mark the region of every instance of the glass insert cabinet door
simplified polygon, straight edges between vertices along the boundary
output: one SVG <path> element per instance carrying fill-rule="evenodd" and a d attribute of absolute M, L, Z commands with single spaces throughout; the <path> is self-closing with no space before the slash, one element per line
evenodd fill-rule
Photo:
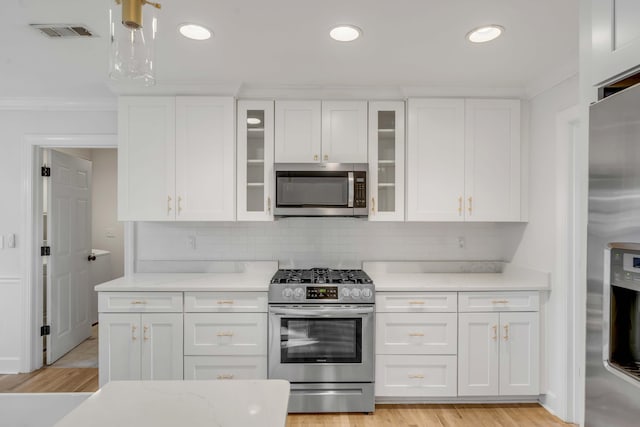
<path fill-rule="evenodd" d="M 369 171 L 370 205 L 369 220 L 376 221 L 404 221 L 404 189 L 405 109 L 404 102 L 399 101 L 395 102 L 369 102 Z"/>
<path fill-rule="evenodd" d="M 248 101 L 238 101 L 237 126 L 237 145 L 238 149 L 237 166 L 237 219 L 251 221 L 268 221 L 273 220 L 273 194 L 274 132 L 274 105 L 272 101 Z"/>

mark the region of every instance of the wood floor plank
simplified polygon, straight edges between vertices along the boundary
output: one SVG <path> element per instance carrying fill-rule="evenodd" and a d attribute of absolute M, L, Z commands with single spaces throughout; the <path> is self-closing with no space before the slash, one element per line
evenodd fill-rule
<path fill-rule="evenodd" d="M 94 392 L 98 390 L 98 368 L 57 368 L 47 367 L 27 374 L 5 375 L 0 375 L 0 393 L 33 393 L 62 392 Z"/>

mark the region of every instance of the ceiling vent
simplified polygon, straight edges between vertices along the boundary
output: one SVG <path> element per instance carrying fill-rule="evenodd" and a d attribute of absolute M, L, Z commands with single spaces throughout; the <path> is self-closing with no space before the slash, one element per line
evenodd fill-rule
<path fill-rule="evenodd" d="M 78 25 L 72 24 L 30 24 L 31 27 L 52 38 L 86 37 L 96 37 L 93 32 L 89 30 L 86 26 L 79 24 Z"/>

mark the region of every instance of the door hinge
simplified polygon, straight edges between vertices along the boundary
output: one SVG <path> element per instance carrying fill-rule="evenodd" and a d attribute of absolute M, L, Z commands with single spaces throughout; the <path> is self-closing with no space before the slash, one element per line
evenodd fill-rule
<path fill-rule="evenodd" d="M 40 331 L 40 335 L 42 336 L 46 336 L 50 335 L 50 325 L 43 325 L 45 326 L 41 326 Z"/>
<path fill-rule="evenodd" d="M 51 168 L 45 165 L 41 167 L 41 176 L 44 177 L 50 177 L 51 175 Z"/>
<path fill-rule="evenodd" d="M 50 246 L 42 246 L 41 249 L 41 256 L 50 256 L 51 254 L 51 250 Z"/>

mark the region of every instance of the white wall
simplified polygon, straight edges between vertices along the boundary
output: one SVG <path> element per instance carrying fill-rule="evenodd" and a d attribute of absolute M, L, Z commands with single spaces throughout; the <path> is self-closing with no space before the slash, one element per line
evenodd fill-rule
<path fill-rule="evenodd" d="M 123 223 L 117 221 L 117 149 L 92 149 L 91 156 L 93 165 L 92 186 L 92 244 L 95 249 L 107 250 L 111 252 L 111 279 L 121 277 L 124 273 L 124 228 Z"/>
<path fill-rule="evenodd" d="M 556 159 L 557 155 L 556 124 L 557 114 L 579 103 L 578 78 L 577 74 L 530 100 L 530 140 L 529 159 L 530 163 L 529 194 L 529 223 L 523 235 L 522 241 L 514 255 L 513 262 L 520 265 L 543 271 L 554 272 L 556 268 L 557 223 L 561 219 L 556 217 L 557 208 L 556 203 L 557 192 Z M 546 396 L 543 402 L 553 411 L 560 414 L 566 397 L 566 386 L 563 382 L 563 372 L 566 368 L 566 355 L 558 354 L 564 343 L 560 342 L 564 336 L 563 328 L 567 327 L 565 319 L 566 307 L 558 289 L 570 285 L 559 281 L 552 273 L 551 282 L 551 290 L 543 301 L 543 328 L 545 332 L 543 345 L 542 372 L 546 372 L 546 378 L 542 378 L 542 385 L 546 384 Z"/>
<path fill-rule="evenodd" d="M 265 223 L 246 222 L 224 223 L 139 223 L 136 228 L 137 262 L 160 260 L 278 260 L 283 265 L 311 266 L 358 267 L 362 261 L 377 260 L 488 260 L 509 261 L 519 242 L 525 225 L 515 223 L 493 224 L 467 223 L 463 224 L 441 223 L 379 223 L 358 219 L 336 218 L 289 218 Z M 190 236 L 195 237 L 195 249 L 190 248 Z M 459 236 L 465 239 L 464 248 L 459 247 Z"/>
<path fill-rule="evenodd" d="M 27 366 L 28 355 L 24 354 L 22 339 L 25 335 L 29 319 L 25 318 L 25 296 L 29 294 L 26 289 L 23 275 L 28 262 L 23 251 L 26 226 L 26 187 L 22 181 L 23 173 L 27 160 L 24 156 L 25 135 L 41 134 L 54 135 L 83 134 L 117 134 L 116 111 L 14 111 L 5 109 L 0 111 L 0 128 L 2 132 L 0 136 L 0 198 L 3 207 L 0 211 L 0 234 L 6 237 L 10 233 L 16 233 L 16 248 L 8 249 L 6 243 L 0 251 L 0 280 L 0 299 L 3 307 L 9 307 L 9 310 L 0 310 L 0 330 L 0 373 L 16 372 L 14 360 L 19 360 L 20 370 Z M 12 361 L 5 365 L 4 361 Z"/>

